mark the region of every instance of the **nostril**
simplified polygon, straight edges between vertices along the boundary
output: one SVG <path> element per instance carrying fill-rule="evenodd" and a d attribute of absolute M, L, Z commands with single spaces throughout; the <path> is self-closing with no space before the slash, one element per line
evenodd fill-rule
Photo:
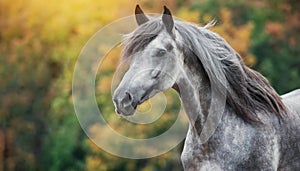
<path fill-rule="evenodd" d="M 127 96 L 129 101 L 132 101 L 132 97 L 130 93 L 129 92 L 125 92 L 125 93 Z"/>

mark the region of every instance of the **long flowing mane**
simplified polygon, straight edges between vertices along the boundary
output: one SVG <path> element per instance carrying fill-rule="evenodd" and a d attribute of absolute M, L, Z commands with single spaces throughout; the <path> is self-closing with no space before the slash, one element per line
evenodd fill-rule
<path fill-rule="evenodd" d="M 273 113 L 281 119 L 287 112 L 287 110 L 280 97 L 265 78 L 259 73 L 246 66 L 239 55 L 226 41 L 217 34 L 207 29 L 212 24 L 210 24 L 205 27 L 199 27 L 196 25 L 189 23 L 175 20 L 175 28 L 178 32 L 182 40 L 178 41 L 177 44 L 183 51 L 186 58 L 191 57 L 196 57 L 201 63 L 211 84 L 215 84 L 218 89 L 226 89 L 227 93 L 227 105 L 236 112 L 235 113 L 247 122 L 261 122 L 256 113 L 262 112 L 269 113 Z M 123 58 L 128 57 L 137 52 L 142 50 L 162 31 L 164 26 L 161 21 L 161 19 L 155 19 L 145 23 L 139 27 L 133 32 L 125 36 L 124 43 L 125 46 L 122 53 Z"/>

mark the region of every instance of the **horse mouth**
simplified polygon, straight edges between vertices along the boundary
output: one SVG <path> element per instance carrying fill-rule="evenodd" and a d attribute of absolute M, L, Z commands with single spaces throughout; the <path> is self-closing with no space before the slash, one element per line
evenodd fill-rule
<path fill-rule="evenodd" d="M 127 105 L 129 106 L 120 107 L 116 106 L 115 108 L 115 112 L 120 115 L 129 116 L 134 114 L 136 110 L 136 105 L 135 107 L 131 105 Z"/>
<path fill-rule="evenodd" d="M 129 116 L 133 115 L 135 113 L 137 106 L 143 103 L 149 99 L 149 97 L 146 92 L 145 95 L 142 96 L 141 100 L 137 101 L 138 102 L 133 102 L 129 104 L 115 104 L 115 112 L 120 115 Z"/>
<path fill-rule="evenodd" d="M 158 91 L 154 91 L 154 89 L 152 88 L 150 88 L 144 92 L 141 97 L 138 103 L 138 105 L 139 105 L 153 97 Z"/>
<path fill-rule="evenodd" d="M 136 109 L 136 105 L 134 105 L 134 104 L 131 100 L 131 98 L 126 95 L 125 97 L 121 98 L 114 98 L 113 101 L 115 107 L 115 111 L 117 114 L 126 116 L 133 115 Z"/>
<path fill-rule="evenodd" d="M 136 109 L 137 105 L 139 105 L 148 100 L 149 98 L 150 100 L 150 96 L 148 91 L 146 91 L 141 98 L 135 107 Z"/>
<path fill-rule="evenodd" d="M 149 90 L 136 93 L 140 95 L 135 96 L 132 92 L 128 91 L 124 91 L 121 93 L 117 92 L 114 96 L 113 100 L 115 108 L 115 112 L 120 115 L 127 116 L 133 115 L 135 112 L 137 108 L 137 106 L 143 103 L 152 97 L 154 93 L 153 93 L 150 88 Z"/>

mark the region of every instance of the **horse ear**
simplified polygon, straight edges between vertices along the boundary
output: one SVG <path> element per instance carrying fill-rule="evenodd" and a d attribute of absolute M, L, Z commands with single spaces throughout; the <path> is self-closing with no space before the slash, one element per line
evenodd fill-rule
<path fill-rule="evenodd" d="M 141 25 L 147 22 L 148 20 L 149 22 L 149 20 L 142 10 L 138 4 L 135 9 L 135 14 L 136 20 L 138 25 Z"/>
<path fill-rule="evenodd" d="M 172 33 L 172 32 L 174 25 L 174 21 L 171 13 L 169 9 L 165 6 L 164 7 L 164 12 L 162 18 L 162 20 L 167 30 L 171 35 Z"/>

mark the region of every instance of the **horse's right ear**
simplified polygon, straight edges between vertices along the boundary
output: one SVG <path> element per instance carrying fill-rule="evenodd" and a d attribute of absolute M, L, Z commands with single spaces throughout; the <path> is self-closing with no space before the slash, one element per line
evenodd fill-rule
<path fill-rule="evenodd" d="M 141 25 L 147 22 L 148 21 L 149 21 L 148 17 L 146 16 L 138 4 L 135 9 L 135 14 L 136 20 L 138 25 Z"/>
<path fill-rule="evenodd" d="M 169 9 L 165 6 L 164 7 L 164 12 L 162 18 L 162 20 L 164 24 L 166 27 L 167 31 L 171 34 L 172 34 L 173 26 L 174 28 L 174 23 L 172 15 Z"/>

